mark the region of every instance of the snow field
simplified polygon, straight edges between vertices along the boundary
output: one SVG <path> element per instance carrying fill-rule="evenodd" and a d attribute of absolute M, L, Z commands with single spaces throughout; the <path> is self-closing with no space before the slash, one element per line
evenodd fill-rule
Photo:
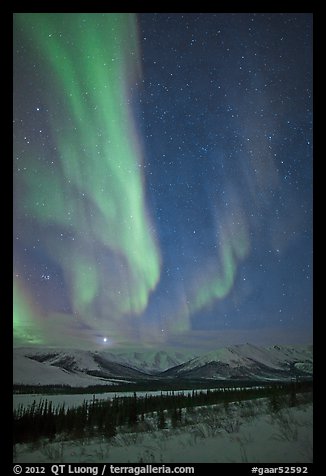
<path fill-rule="evenodd" d="M 117 427 L 117 435 L 109 440 L 100 437 L 96 437 L 65 441 L 62 437 L 51 443 L 45 440 L 32 444 L 17 445 L 14 458 L 14 462 L 35 463 L 53 462 L 58 463 L 87 463 L 91 462 L 126 463 L 216 463 L 224 462 L 275 463 L 312 463 L 312 404 L 305 397 L 298 406 L 281 408 L 278 412 L 271 412 L 268 399 L 261 399 L 208 406 L 183 410 L 183 424 L 173 429 L 166 410 L 167 428 L 158 431 L 156 413 L 145 415 L 144 421 L 139 422 L 136 431 L 126 427 Z"/>

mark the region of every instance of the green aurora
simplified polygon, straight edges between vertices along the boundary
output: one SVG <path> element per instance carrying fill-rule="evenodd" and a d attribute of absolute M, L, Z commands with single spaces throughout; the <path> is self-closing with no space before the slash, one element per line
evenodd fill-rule
<path fill-rule="evenodd" d="M 52 78 L 53 87 L 44 87 L 45 99 L 51 110 L 51 129 L 56 146 L 55 160 L 61 162 L 57 167 L 42 166 L 36 161 L 42 150 L 34 150 L 30 157 L 30 172 L 25 174 L 21 185 L 24 193 L 21 207 L 33 217 L 35 222 L 45 228 L 52 224 L 60 227 L 61 233 L 74 237 L 70 247 L 63 246 L 58 237 L 48 233 L 43 235 L 43 245 L 61 267 L 66 281 L 69 285 L 73 311 L 81 319 L 93 315 L 96 304 L 98 317 L 104 318 L 109 311 L 110 319 L 118 319 L 125 314 L 140 314 L 146 307 L 150 293 L 155 287 L 160 277 L 160 254 L 152 232 L 152 226 L 145 204 L 141 146 L 132 116 L 131 105 L 131 88 L 139 74 L 139 62 L 136 17 L 132 14 L 99 15 L 95 14 L 17 14 L 16 18 L 27 37 L 32 37 L 34 47 L 45 75 Z M 15 301 L 15 334 L 20 335 L 20 314 L 27 314 L 19 296 Z M 88 27 L 80 33 L 80 26 L 86 22 Z M 99 254 L 107 258 L 99 260 Z"/>
<path fill-rule="evenodd" d="M 161 256 L 153 225 L 146 205 L 141 141 L 133 117 L 133 92 L 141 75 L 136 16 L 132 14 L 15 14 L 16 22 L 28 40 L 44 77 L 44 100 L 50 113 L 48 119 L 53 141 L 56 146 L 46 166 L 37 159 L 44 151 L 31 144 L 28 171 L 18 179 L 16 187 L 20 189 L 20 213 L 33 217 L 34 225 L 42 231 L 42 248 L 61 269 L 68 292 L 74 321 L 105 335 L 119 338 L 119 323 L 131 316 L 140 315 L 146 310 L 150 297 L 160 280 Z M 249 248 L 248 233 L 239 213 L 240 225 L 235 229 L 225 226 L 214 271 L 206 275 L 203 267 L 197 271 L 203 278 L 189 300 L 189 305 L 182 304 L 170 321 L 170 331 L 183 332 L 191 327 L 189 315 L 198 312 L 215 301 L 228 295 L 234 283 L 238 260 L 246 258 Z M 14 304 L 14 334 L 17 339 L 32 343 L 47 342 L 48 333 L 35 323 L 47 313 L 41 309 L 32 309 L 25 290 L 21 286 L 15 287 Z M 54 313 L 46 316 L 49 322 L 57 317 Z M 54 225 L 60 233 L 52 233 Z M 62 236 L 71 238 L 63 243 Z"/>

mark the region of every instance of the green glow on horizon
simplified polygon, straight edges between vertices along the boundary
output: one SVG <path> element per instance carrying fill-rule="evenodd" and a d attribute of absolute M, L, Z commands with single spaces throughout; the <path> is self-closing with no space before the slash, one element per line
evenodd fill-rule
<path fill-rule="evenodd" d="M 40 344 L 44 342 L 42 338 L 39 326 L 35 321 L 37 311 L 31 303 L 27 293 L 21 288 L 16 280 L 14 280 L 13 289 L 13 324 L 14 334 L 13 336 L 16 343 Z"/>
<path fill-rule="evenodd" d="M 142 168 L 142 151 L 132 114 L 132 88 L 140 74 L 136 16 L 132 14 L 30 14 L 15 14 L 16 19 L 32 45 L 46 82 L 43 92 L 50 113 L 47 117 L 56 149 L 54 153 L 55 166 L 45 165 L 37 160 L 37 155 L 44 153 L 41 149 L 31 153 L 28 172 L 24 176 L 24 209 L 45 229 L 54 225 L 65 236 L 72 237 L 72 241 L 60 242 L 60 237 L 44 233 L 42 244 L 62 270 L 65 280 L 69 287 L 73 309 L 80 319 L 104 329 L 111 319 L 117 320 L 126 314 L 139 314 L 146 309 L 150 293 L 156 288 L 160 274 L 160 255 L 146 207 Z M 103 321 L 100 325 L 96 317 Z M 19 327 L 19 320 L 14 323 Z"/>

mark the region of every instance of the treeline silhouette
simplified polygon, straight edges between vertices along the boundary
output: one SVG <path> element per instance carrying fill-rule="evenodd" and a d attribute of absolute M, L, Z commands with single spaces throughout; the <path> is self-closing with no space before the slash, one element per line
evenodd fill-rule
<path fill-rule="evenodd" d="M 66 408 L 64 403 L 54 407 L 51 401 L 41 400 L 38 404 L 34 401 L 27 409 L 21 405 L 14 412 L 14 434 L 13 443 L 35 442 L 41 438 L 47 438 L 51 441 L 59 434 L 67 438 L 77 439 L 87 436 L 103 436 L 109 439 L 116 435 L 118 427 L 125 425 L 136 430 L 138 424 L 144 420 L 146 415 L 150 415 L 155 418 L 159 429 L 167 427 L 167 421 L 173 428 L 182 423 L 182 409 L 198 406 L 204 406 L 234 401 L 251 400 L 256 398 L 269 397 L 276 402 L 281 395 L 289 395 L 289 405 L 294 405 L 296 401 L 296 394 L 313 390 L 311 382 L 293 382 L 289 383 L 279 383 L 264 387 L 242 388 L 225 388 L 203 391 L 194 390 L 187 392 L 175 393 L 173 391 L 156 396 L 148 394 L 139 398 L 136 393 L 130 397 L 116 395 L 110 400 L 97 400 L 94 395 L 92 401 L 85 401 L 81 406 L 73 408 Z"/>
<path fill-rule="evenodd" d="M 13 394 L 78 394 L 109 393 L 116 392 L 121 392 L 160 391 L 185 390 L 214 388 L 223 388 L 227 386 L 229 388 L 247 387 L 266 386 L 271 385 L 267 382 L 257 382 L 250 380 L 206 381 L 203 379 L 181 379 L 162 379 L 158 380 L 152 379 L 150 381 L 142 380 L 131 383 L 115 383 L 114 387 L 111 385 L 95 385 L 84 387 L 73 387 L 67 384 L 31 385 L 13 384 Z"/>

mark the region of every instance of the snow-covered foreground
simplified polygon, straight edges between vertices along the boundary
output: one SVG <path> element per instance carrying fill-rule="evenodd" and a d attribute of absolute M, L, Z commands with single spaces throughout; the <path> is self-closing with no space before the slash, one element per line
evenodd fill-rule
<path fill-rule="evenodd" d="M 312 403 L 303 403 L 298 406 L 283 408 L 277 412 L 272 412 L 268 398 L 258 400 L 194 408 L 183 412 L 183 423 L 180 427 L 157 430 L 156 415 L 146 415 L 144 421 L 138 423 L 137 432 L 126 428 L 119 428 L 116 436 L 109 440 L 93 437 L 75 441 L 59 439 L 51 443 L 45 440 L 32 444 L 21 444 L 16 447 L 14 461 L 25 463 L 63 462 L 76 463 L 96 462 L 129 463 L 206 463 L 234 462 L 267 463 L 312 463 Z"/>

